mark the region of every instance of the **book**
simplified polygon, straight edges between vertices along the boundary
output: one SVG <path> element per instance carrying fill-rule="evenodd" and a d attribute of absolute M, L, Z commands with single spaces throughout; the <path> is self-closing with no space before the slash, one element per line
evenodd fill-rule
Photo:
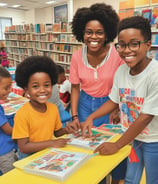
<path fill-rule="evenodd" d="M 54 23 L 53 26 L 53 32 L 61 32 L 61 23 Z"/>
<path fill-rule="evenodd" d="M 118 134 L 123 134 L 123 132 L 121 124 L 102 124 L 102 125 L 96 128 L 97 129 L 99 130 L 108 132 L 108 133 L 113 135 Z"/>
<path fill-rule="evenodd" d="M 86 136 L 88 137 L 82 137 L 82 135 L 81 131 L 78 132 L 74 134 L 69 134 L 67 138 L 71 139 L 66 143 L 68 144 L 81 147 L 94 150 L 96 148 L 101 144 L 104 142 L 106 142 L 110 141 L 110 139 L 115 135 L 111 135 L 97 131 L 96 129 L 92 129 L 92 136 L 90 137 Z"/>
<path fill-rule="evenodd" d="M 61 22 L 61 32 L 67 32 L 67 22 Z"/>
<path fill-rule="evenodd" d="M 91 157 L 91 155 L 87 153 L 74 152 L 70 151 L 61 150 L 52 148 L 47 152 L 43 154 L 26 165 L 23 168 L 25 172 L 29 173 L 46 177 L 54 179 L 59 181 L 63 181 L 68 177 L 75 171 L 84 163 Z"/>
<path fill-rule="evenodd" d="M 151 50 L 148 52 L 148 56 L 151 58 L 153 58 L 157 60 L 158 62 L 158 50 Z"/>
<path fill-rule="evenodd" d="M 29 101 L 29 99 L 13 93 L 11 92 L 8 97 L 8 101 L 2 104 L 1 104 L 4 109 L 5 115 L 12 115 L 16 113 L 16 111 L 20 109 L 25 103 Z"/>
<path fill-rule="evenodd" d="M 53 25 L 51 23 L 47 23 L 46 25 L 45 23 L 45 32 L 52 32 L 53 30 Z"/>
<path fill-rule="evenodd" d="M 151 38 L 152 42 L 152 45 L 158 45 L 158 34 L 156 33 L 157 34 L 152 34 L 152 40 Z"/>

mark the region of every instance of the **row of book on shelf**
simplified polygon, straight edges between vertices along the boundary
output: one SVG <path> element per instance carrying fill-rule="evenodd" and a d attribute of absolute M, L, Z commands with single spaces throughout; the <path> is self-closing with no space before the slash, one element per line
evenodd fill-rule
<path fill-rule="evenodd" d="M 48 33 L 39 34 L 33 33 L 25 33 L 27 34 L 21 33 L 6 33 L 5 35 L 5 39 L 11 41 L 16 41 L 18 42 L 22 41 L 20 42 L 27 41 L 35 41 L 39 42 L 37 41 L 44 42 L 63 42 L 78 43 L 76 39 L 75 40 L 75 36 L 71 33 L 55 33 L 51 32 L 50 34 L 50 32 Z"/>
<path fill-rule="evenodd" d="M 39 24 L 30 24 L 18 25 L 14 25 L 7 27 L 5 27 L 5 32 L 18 32 L 16 33 L 21 32 L 21 33 L 30 32 L 40 33 L 49 32 L 71 32 L 71 23 L 69 22 L 59 22 L 61 23 L 57 23 L 51 24 L 53 23 Z"/>
<path fill-rule="evenodd" d="M 46 177 L 60 181 L 64 181 L 78 169 L 88 160 L 92 157 L 98 155 L 96 154 L 91 153 L 75 152 L 66 150 L 50 148 L 48 151 L 41 154 L 36 157 L 36 159 L 31 159 L 26 158 L 22 160 L 18 161 L 14 163 L 14 167 L 21 168 L 21 164 L 23 170 L 28 173 L 42 176 Z M 115 136 L 118 134 L 122 134 L 123 133 L 121 127 L 121 125 L 103 124 L 102 126 L 97 128 L 95 126 L 92 130 L 92 137 L 82 137 L 82 135 L 80 131 L 74 134 L 71 134 L 66 137 L 69 139 L 68 144 L 88 149 L 93 150 L 98 146 L 104 142 L 109 141 Z M 29 161 L 26 163 L 27 159 Z"/>

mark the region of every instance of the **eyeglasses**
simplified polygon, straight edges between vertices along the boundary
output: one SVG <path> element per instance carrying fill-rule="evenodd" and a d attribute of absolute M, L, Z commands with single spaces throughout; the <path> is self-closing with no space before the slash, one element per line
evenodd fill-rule
<path fill-rule="evenodd" d="M 104 31 L 100 31 L 94 32 L 90 30 L 86 30 L 85 29 L 84 34 L 86 37 L 90 37 L 94 35 L 93 34 L 95 34 L 95 36 L 99 38 L 104 36 L 105 35 Z"/>
<path fill-rule="evenodd" d="M 126 48 L 127 45 L 128 47 L 131 51 L 136 51 L 140 48 L 140 44 L 142 43 L 146 43 L 148 41 L 146 40 L 142 41 L 132 41 L 127 44 L 121 43 L 117 43 L 116 42 L 115 47 L 118 52 L 123 52 Z"/>

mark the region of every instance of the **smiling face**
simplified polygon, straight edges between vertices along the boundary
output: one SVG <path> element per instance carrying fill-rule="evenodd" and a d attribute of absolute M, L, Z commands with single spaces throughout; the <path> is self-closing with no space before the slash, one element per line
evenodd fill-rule
<path fill-rule="evenodd" d="M 6 100 L 8 96 L 11 91 L 11 87 L 12 81 L 11 77 L 0 77 L 0 99 L 2 100 Z"/>
<path fill-rule="evenodd" d="M 89 51 L 92 52 L 96 52 L 103 48 L 105 43 L 105 39 L 106 39 L 104 28 L 102 24 L 98 21 L 97 20 L 93 20 L 91 21 L 90 21 L 86 24 L 84 34 L 84 42 L 87 46 Z"/>
<path fill-rule="evenodd" d="M 149 51 L 151 46 L 151 42 L 150 40 L 145 42 L 142 41 L 146 41 L 145 40 L 141 33 L 139 29 L 129 28 L 121 31 L 118 36 L 118 42 L 120 45 L 127 44 L 132 43 L 130 42 L 140 41 L 140 47 L 135 51 L 131 51 L 127 45 L 123 52 L 119 52 L 120 57 L 122 58 L 131 69 L 132 72 L 137 74 L 144 70 L 144 69 L 147 65 L 149 61 L 147 57 L 147 51 Z"/>
<path fill-rule="evenodd" d="M 28 85 L 26 89 L 26 90 L 30 97 L 30 101 L 33 106 L 37 106 L 38 103 L 38 105 L 41 104 L 45 104 L 50 97 L 51 97 L 52 93 L 52 87 L 51 80 L 48 74 L 43 72 L 38 72 L 31 75 L 31 76 L 29 80 Z"/>

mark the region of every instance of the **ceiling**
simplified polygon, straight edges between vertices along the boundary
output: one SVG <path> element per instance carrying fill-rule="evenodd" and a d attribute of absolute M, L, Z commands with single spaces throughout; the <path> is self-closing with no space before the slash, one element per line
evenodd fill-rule
<path fill-rule="evenodd" d="M 9 5 L 2 7 L 0 7 L 1 8 L 10 8 L 14 9 L 27 10 L 35 8 L 42 8 L 50 6 L 61 3 L 64 1 L 62 0 L 55 0 L 53 1 L 57 1 L 55 3 L 51 4 L 46 4 L 46 2 L 51 1 L 53 0 L 50 0 L 0 0 L 0 3 L 5 3 Z M 21 6 L 17 8 L 13 8 L 12 5 L 21 5 Z"/>

